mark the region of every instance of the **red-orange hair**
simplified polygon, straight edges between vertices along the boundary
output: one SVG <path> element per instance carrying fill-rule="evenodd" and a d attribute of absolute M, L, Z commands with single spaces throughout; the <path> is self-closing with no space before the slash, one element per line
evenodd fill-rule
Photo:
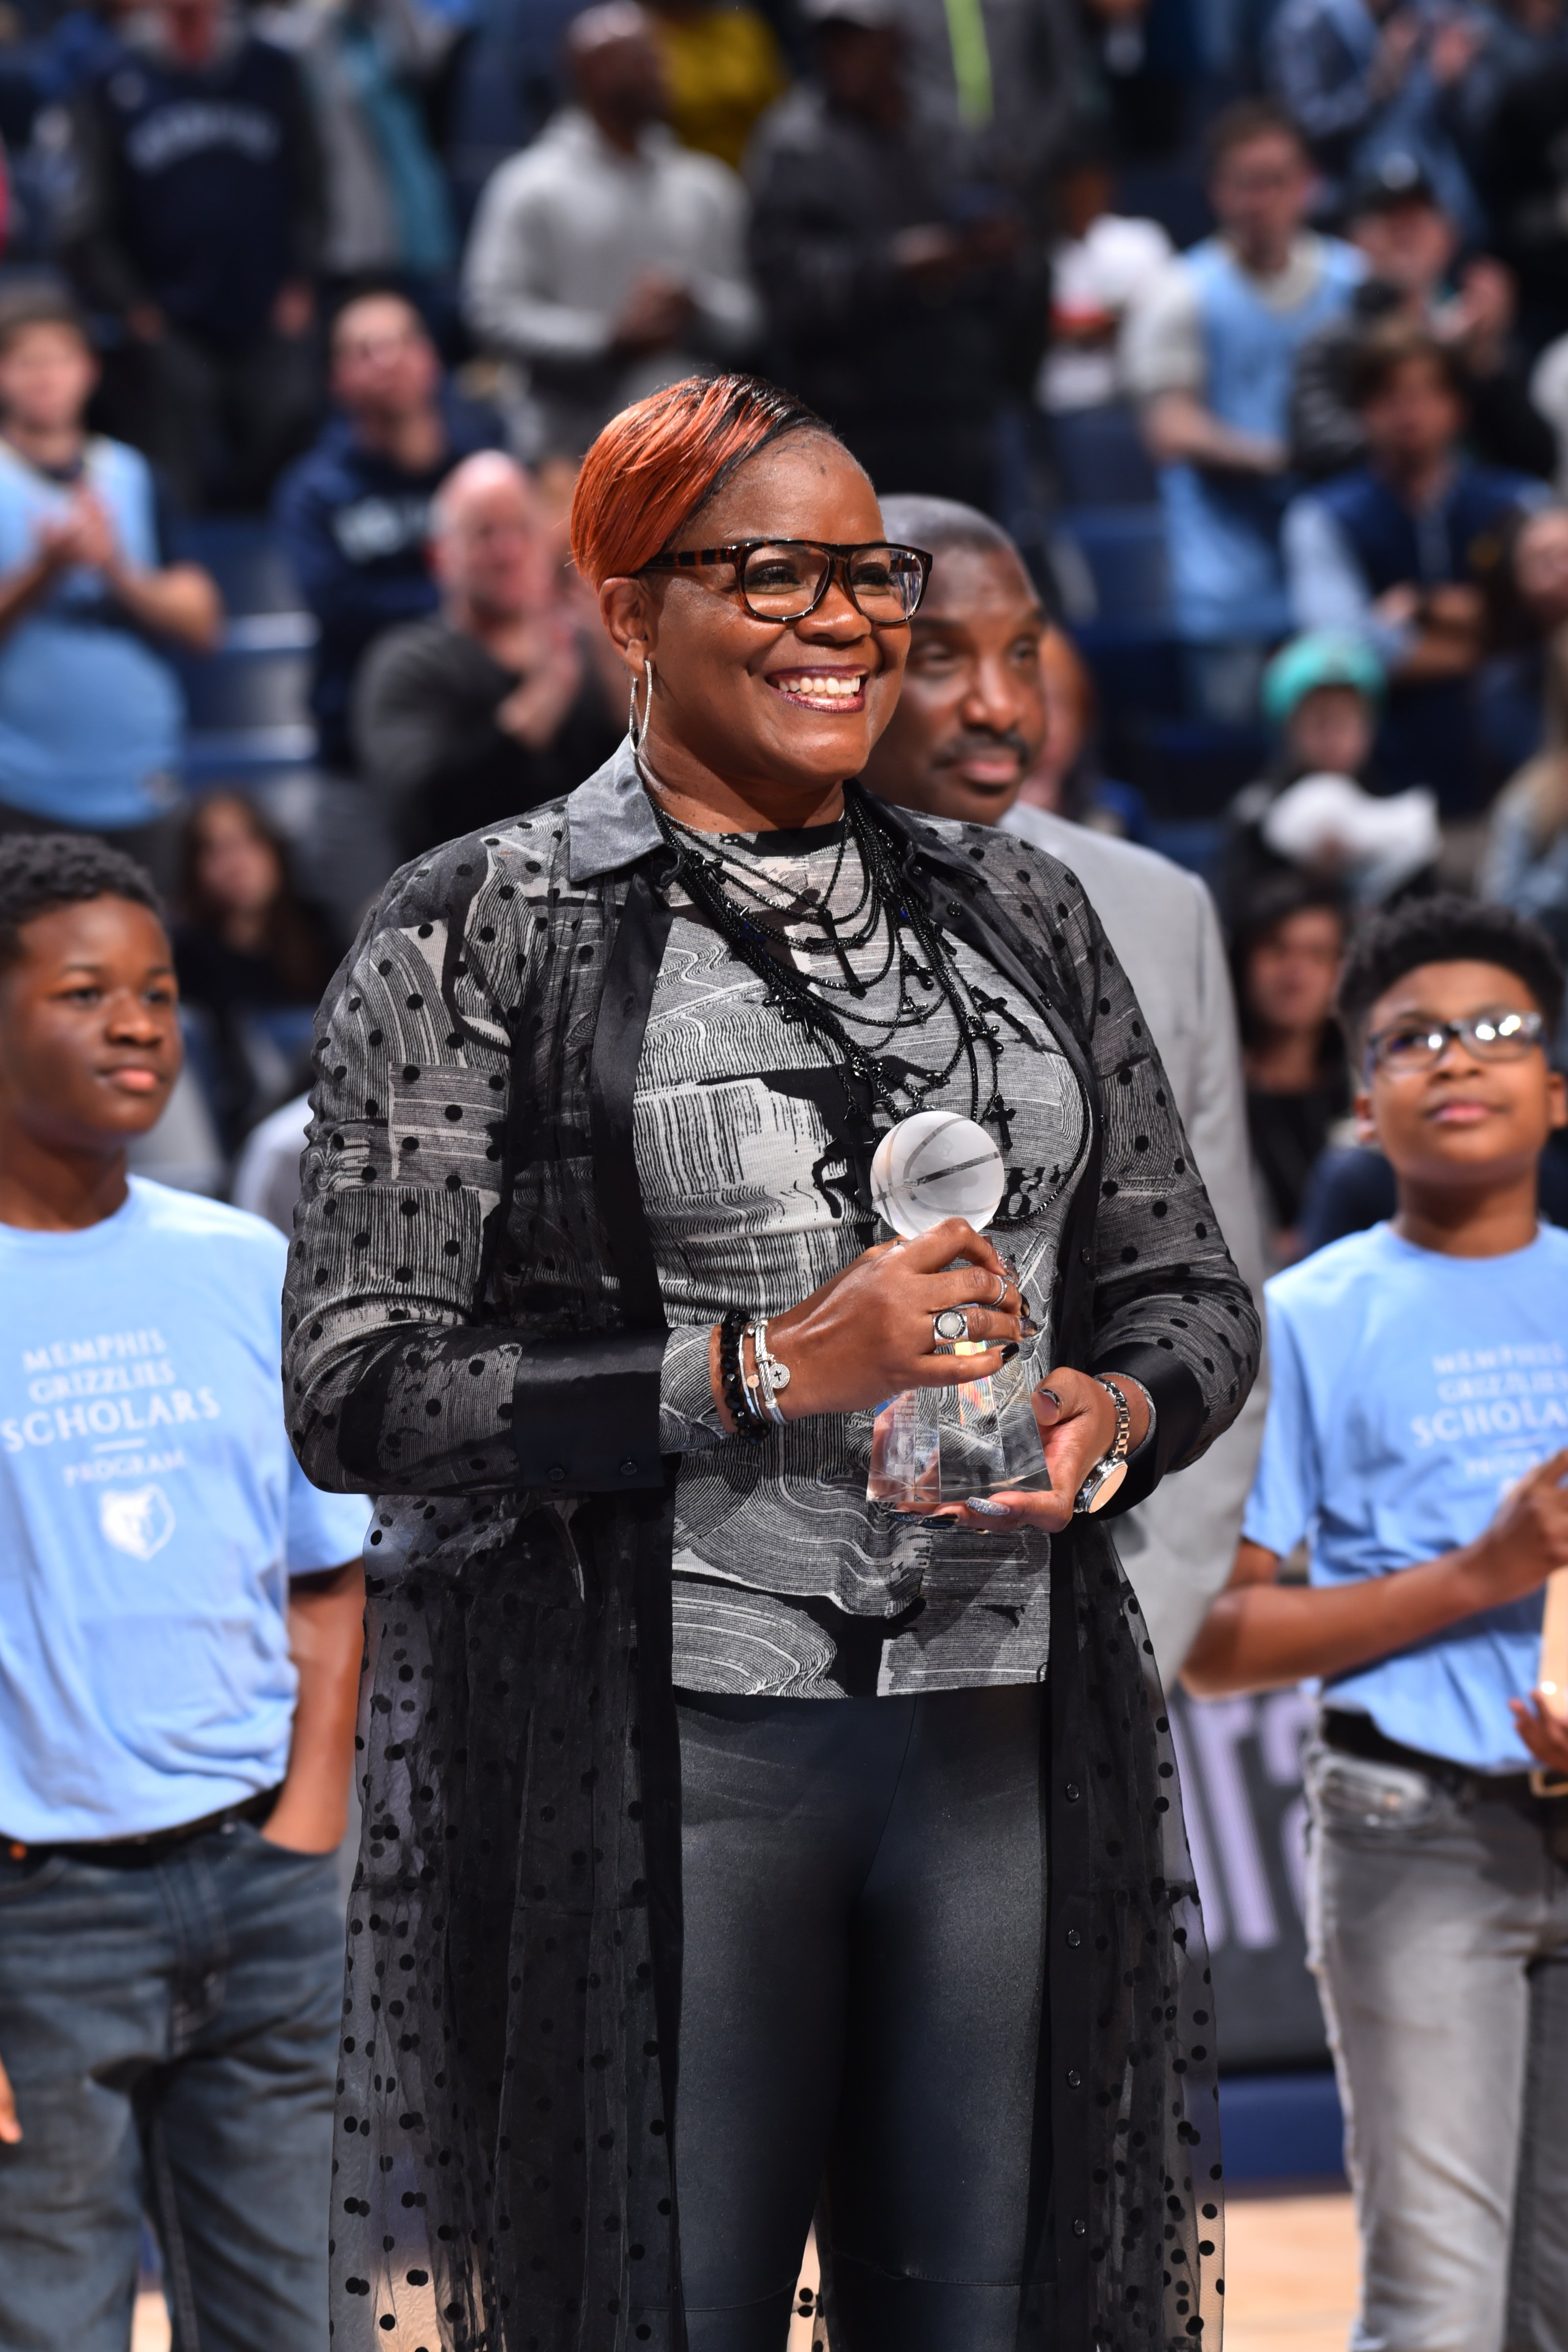
<path fill-rule="evenodd" d="M 808 429 L 831 436 L 831 428 L 795 396 L 756 376 L 733 374 L 684 379 L 617 414 L 602 430 L 584 457 L 574 490 L 570 520 L 571 549 L 578 572 L 595 589 L 607 578 L 634 575 L 657 554 L 738 466 L 785 434 Z"/>

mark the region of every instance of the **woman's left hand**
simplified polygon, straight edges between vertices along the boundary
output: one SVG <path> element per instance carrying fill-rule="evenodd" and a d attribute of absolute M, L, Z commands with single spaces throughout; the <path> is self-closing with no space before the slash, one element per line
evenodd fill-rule
<path fill-rule="evenodd" d="M 1001 1491 L 987 1499 L 993 1507 L 979 1513 L 963 1505 L 942 1507 L 940 1515 L 960 1525 L 999 1533 L 1026 1524 L 1057 1533 L 1071 1519 L 1075 1499 L 1089 1471 L 1113 1446 L 1117 1408 L 1100 1381 L 1073 1369 L 1059 1367 L 1050 1371 L 1034 1393 L 1033 1402 L 1051 1481 L 1050 1491 Z M 1130 1410 L 1129 1452 L 1134 1451 L 1148 1431 L 1148 1407 L 1141 1390 L 1130 1381 L 1122 1383 Z"/>

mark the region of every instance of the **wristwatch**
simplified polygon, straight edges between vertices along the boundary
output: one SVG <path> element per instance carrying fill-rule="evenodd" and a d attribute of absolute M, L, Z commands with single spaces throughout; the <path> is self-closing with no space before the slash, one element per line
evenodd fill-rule
<path fill-rule="evenodd" d="M 1075 1514 L 1093 1514 L 1102 1508 L 1117 1494 L 1126 1476 L 1131 1423 L 1130 1409 L 1124 1390 L 1113 1380 L 1104 1375 L 1092 1375 L 1106 1391 L 1115 1405 L 1116 1419 L 1114 1438 L 1110 1451 L 1090 1468 L 1075 1498 L 1073 1507 Z"/>

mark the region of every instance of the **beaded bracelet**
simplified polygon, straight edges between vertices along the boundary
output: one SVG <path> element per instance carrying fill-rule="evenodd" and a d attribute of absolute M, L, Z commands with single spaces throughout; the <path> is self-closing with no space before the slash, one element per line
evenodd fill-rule
<path fill-rule="evenodd" d="M 744 1335 L 749 1326 L 747 1317 L 742 1310 L 729 1310 L 721 1319 L 720 1344 L 720 1375 L 721 1396 L 735 1425 L 736 1433 L 753 1443 L 767 1435 L 767 1425 L 760 1417 L 743 1376 L 742 1354 Z"/>

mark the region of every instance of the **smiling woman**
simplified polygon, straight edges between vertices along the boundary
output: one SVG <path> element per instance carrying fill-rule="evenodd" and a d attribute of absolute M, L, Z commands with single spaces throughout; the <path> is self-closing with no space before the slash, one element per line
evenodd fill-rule
<path fill-rule="evenodd" d="M 1066 2351 L 1197 2332 L 1219 2259 L 1211 2032 L 1168 1731 L 1142 1628 L 1091 1500 L 1123 1460 L 1122 1508 L 1228 1424 L 1254 1376 L 1258 1323 L 1195 1173 L 1137 1004 L 1073 876 L 1030 847 L 873 803 L 855 782 L 894 711 L 928 559 L 888 534 L 871 484 L 822 422 L 772 385 L 728 377 L 678 384 L 612 421 L 585 460 L 573 515 L 574 551 L 628 674 L 629 740 L 565 799 L 451 845 L 395 883 L 328 998 L 289 1307 L 295 1445 L 318 1482 L 375 1490 L 364 1849 L 353 1916 L 335 2209 L 338 2341 L 364 2347 L 435 2304 L 444 2345 L 783 2352 L 801 2252 L 823 2181 L 826 2294 L 841 2352 L 1011 2352 L 1041 2330 Z M 1051 1485 L 902 1518 L 866 1496 L 874 1412 L 889 1395 L 994 1375 L 1023 1350 Z M 926 1108 L 983 1122 L 1006 1171 L 994 1244 L 957 1217 L 907 1244 L 878 1243 L 870 1162 L 889 1126 Z"/>
<path fill-rule="evenodd" d="M 894 709 L 929 560 L 920 550 L 889 547 L 872 485 L 819 418 L 789 395 L 759 383 L 736 401 L 732 379 L 681 386 L 613 420 L 588 455 L 573 505 L 573 551 L 580 571 L 599 590 L 606 625 L 633 676 L 633 724 L 647 762 L 658 765 L 660 802 L 677 817 L 705 809 L 752 831 L 759 808 L 770 828 L 837 816 L 844 777 L 858 773 Z M 701 500 L 692 507 L 693 472 L 709 477 Z M 646 510 L 631 507 L 630 485 L 645 486 Z"/>

